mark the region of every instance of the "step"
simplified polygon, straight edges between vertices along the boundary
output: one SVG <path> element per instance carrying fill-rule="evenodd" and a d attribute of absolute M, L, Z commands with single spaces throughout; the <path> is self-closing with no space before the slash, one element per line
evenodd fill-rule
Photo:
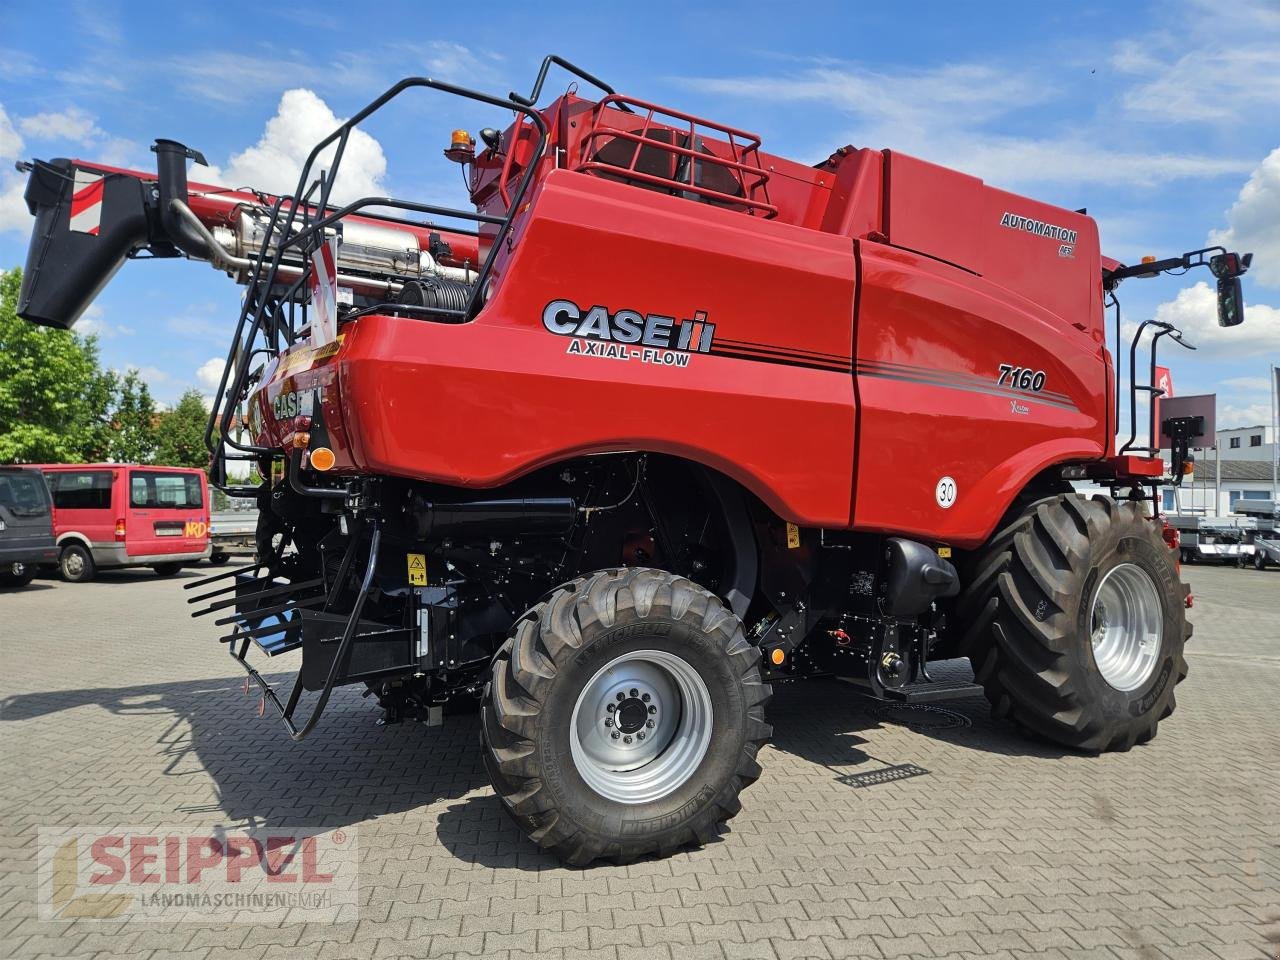
<path fill-rule="evenodd" d="M 984 692 L 981 686 L 967 680 L 936 680 L 938 681 L 908 684 L 902 688 L 884 690 L 884 699 L 910 703 L 925 703 L 982 696 Z"/>

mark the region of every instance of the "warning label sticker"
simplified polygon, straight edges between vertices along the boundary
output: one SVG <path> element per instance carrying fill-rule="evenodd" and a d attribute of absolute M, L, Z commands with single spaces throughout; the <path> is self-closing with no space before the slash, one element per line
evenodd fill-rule
<path fill-rule="evenodd" d="M 410 586 L 427 586 L 427 577 L 425 554 L 411 553 L 406 555 L 408 580 Z"/>

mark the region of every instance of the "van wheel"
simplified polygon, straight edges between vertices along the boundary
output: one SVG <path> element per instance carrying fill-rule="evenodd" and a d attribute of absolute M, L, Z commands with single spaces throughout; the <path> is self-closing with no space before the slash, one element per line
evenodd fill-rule
<path fill-rule="evenodd" d="M 86 547 L 77 543 L 66 544 L 61 553 L 59 563 L 59 570 L 63 579 L 68 582 L 86 582 L 92 580 L 96 573 L 96 567 L 90 553 Z"/>
<path fill-rule="evenodd" d="M 962 602 L 969 649 L 977 681 L 983 685 L 996 717 L 1008 717 L 1039 736 L 1087 752 L 1126 750 L 1155 736 L 1158 723 L 1174 711 L 1174 686 L 1188 674 L 1182 649 L 1192 630 L 1185 618 L 1186 587 L 1178 579 L 1173 560 L 1157 526 L 1133 503 L 1071 494 L 1039 501 L 997 534 L 981 556 Z"/>
<path fill-rule="evenodd" d="M 167 577 L 177 574 L 182 568 L 182 563 L 162 563 L 153 565 L 153 570 L 158 576 Z"/>
<path fill-rule="evenodd" d="M 1268 561 L 1268 557 L 1260 551 L 1256 551 L 1252 562 L 1255 569 L 1259 570 L 1263 570 L 1266 568 Z"/>
<path fill-rule="evenodd" d="M 230 554 L 226 552 L 218 552 L 214 551 L 207 560 L 211 565 L 218 566 L 223 565 L 229 561 Z"/>
<path fill-rule="evenodd" d="M 24 587 L 33 581 L 37 571 L 34 565 L 15 562 L 0 570 L 0 587 L 17 588 Z"/>
<path fill-rule="evenodd" d="M 481 738 L 486 766 L 501 802 L 517 824 L 539 846 L 575 866 L 603 857 L 621 863 L 709 841 L 740 808 L 739 793 L 761 775 L 756 755 L 772 731 L 763 714 L 771 690 L 760 677 L 760 652 L 744 639 L 741 621 L 708 591 L 686 579 L 657 569 L 602 570 L 563 585 L 522 617 L 494 659 L 482 706 Z"/>

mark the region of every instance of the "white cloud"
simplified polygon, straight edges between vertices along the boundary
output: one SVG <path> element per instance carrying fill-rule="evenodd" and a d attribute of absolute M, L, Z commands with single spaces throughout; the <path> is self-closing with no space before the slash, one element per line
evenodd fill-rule
<path fill-rule="evenodd" d="M 94 335 L 101 339 L 114 339 L 120 336 L 131 336 L 135 334 L 135 329 L 126 325 L 110 322 L 105 319 L 103 309 L 100 304 L 94 303 L 88 307 L 77 322 L 76 327 L 76 333 L 87 336 Z"/>
<path fill-rule="evenodd" d="M 0 103 L 0 161 L 9 161 L 17 158 L 22 154 L 24 147 L 24 142 L 8 115 L 4 107 Z"/>
<path fill-rule="evenodd" d="M 1241 190 L 1237 200 L 1226 213 L 1227 229 L 1212 233 L 1209 242 L 1222 245 L 1231 250 L 1255 253 L 1255 261 L 1249 276 L 1260 284 L 1273 287 L 1280 286 L 1280 147 L 1277 147 L 1259 164 Z"/>
<path fill-rule="evenodd" d="M 13 161 L 20 158 L 24 149 L 24 140 L 15 128 L 2 104 L 0 104 L 0 233 L 11 231 L 25 232 L 30 230 L 32 220 L 23 198 L 26 180 L 12 169 Z"/>
<path fill-rule="evenodd" d="M 215 394 L 220 383 L 225 365 L 225 359 L 214 357 L 205 361 L 198 369 L 195 374 L 197 382 L 204 391 L 209 394 Z"/>
<path fill-rule="evenodd" d="M 700 91 L 735 96 L 751 101 L 813 102 L 836 106 L 855 118 L 857 125 L 849 134 L 852 142 L 879 147 L 885 145 L 972 173 L 1001 186 L 1019 186 L 1032 183 L 1103 183 L 1148 186 L 1174 180 L 1245 172 L 1252 167 L 1250 161 L 1195 153 L 1108 148 L 1096 130 L 1074 128 L 1068 133 L 1029 137 L 997 134 L 982 127 L 1055 98 L 1059 94 L 1046 76 L 982 63 L 949 64 L 931 69 L 884 73 L 849 65 L 818 64 L 788 76 L 753 76 L 729 78 L 677 78 L 679 82 Z"/>
<path fill-rule="evenodd" d="M 1220 381 L 1222 385 L 1242 390 L 1263 391 L 1269 391 L 1271 387 L 1270 379 L 1265 376 L 1243 376 L 1227 378 Z"/>
<path fill-rule="evenodd" d="M 21 118 L 20 125 L 22 132 L 33 139 L 64 140 L 79 143 L 88 143 L 103 135 L 103 131 L 97 126 L 96 118 L 75 106 L 63 111 L 43 113 Z"/>
<path fill-rule="evenodd" d="M 1218 430 L 1231 429 L 1248 426 L 1271 424 L 1273 416 L 1269 400 L 1242 404 L 1232 403 L 1219 403 L 1216 412 L 1216 426 Z M 1228 454 L 1224 452 L 1224 459 L 1228 458 Z"/>
<path fill-rule="evenodd" d="M 1173 300 L 1160 304 L 1154 312 L 1155 319 L 1171 323 L 1185 334 L 1187 340 L 1205 354 L 1242 360 L 1255 359 L 1260 363 L 1266 358 L 1280 355 L 1280 309 L 1265 304 L 1246 303 L 1244 323 L 1227 329 L 1217 325 L 1216 291 L 1204 280 L 1180 290 Z"/>
<path fill-rule="evenodd" d="M 283 93 L 276 113 L 268 122 L 262 136 L 255 145 L 231 157 L 225 169 L 212 168 L 194 174 L 195 179 L 211 178 L 228 186 L 249 186 L 270 192 L 292 193 L 306 158 L 315 145 L 331 133 L 344 121 L 336 117 L 325 102 L 310 89 L 294 89 Z M 384 193 L 383 179 L 386 172 L 386 159 L 380 142 L 359 129 L 351 131 L 334 188 L 334 199 L 348 200 Z M 334 150 L 331 146 L 312 169 L 313 176 L 332 161 Z"/>
<path fill-rule="evenodd" d="M 1195 0 L 1174 16 L 1164 20 L 1157 33 L 1119 43 L 1111 60 L 1113 70 L 1133 77 L 1134 81 L 1121 100 L 1130 117 L 1164 123 L 1197 123 L 1228 125 L 1280 111 L 1280 73 L 1274 67 L 1280 59 L 1280 18 L 1273 0 L 1260 2 L 1237 1 L 1225 5 L 1214 0 Z"/>

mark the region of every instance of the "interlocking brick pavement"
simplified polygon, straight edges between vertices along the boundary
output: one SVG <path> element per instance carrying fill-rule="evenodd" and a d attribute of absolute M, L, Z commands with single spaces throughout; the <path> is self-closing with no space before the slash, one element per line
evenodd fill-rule
<path fill-rule="evenodd" d="M 776 740 L 762 755 L 764 773 L 720 842 L 661 861 L 570 871 L 536 851 L 503 815 L 484 778 L 473 718 L 450 718 L 443 729 L 377 726 L 375 708 L 350 688 L 339 692 L 315 735 L 295 746 L 240 693 L 241 675 L 215 641 L 215 628 L 190 620 L 178 584 L 141 573 L 108 574 L 86 586 L 41 579 L 25 591 L 0 593 L 0 949 L 10 957 L 349 958 L 508 956 L 623 958 L 949 957 L 1158 959 L 1162 957 L 1275 958 L 1280 940 L 1280 734 L 1280 572 L 1196 567 L 1186 571 L 1197 598 L 1190 678 L 1178 691 L 1179 708 L 1154 741 L 1127 754 L 1083 758 L 1024 738 L 973 699 L 924 713 L 884 708 L 836 681 L 777 688 L 772 708 Z M 39 825 L 140 824 L 183 830 L 269 826 L 359 827 L 362 907 L 358 923 L 267 927 L 86 921 L 41 922 L 35 907 L 35 850 Z M 927 774 L 855 789 L 839 778 L 899 764 L 918 764 Z"/>

